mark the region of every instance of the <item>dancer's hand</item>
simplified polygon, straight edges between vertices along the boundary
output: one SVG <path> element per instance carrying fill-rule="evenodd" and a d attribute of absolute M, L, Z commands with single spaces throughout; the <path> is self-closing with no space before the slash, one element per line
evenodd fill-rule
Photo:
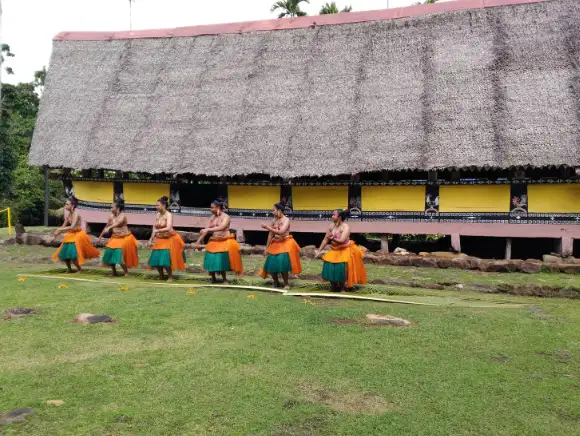
<path fill-rule="evenodd" d="M 261 227 L 262 228 L 266 230 L 270 230 L 270 227 L 266 224 L 262 224 Z"/>
<path fill-rule="evenodd" d="M 265 249 L 263 255 L 264 253 L 264 257 L 267 257 L 268 253 L 268 249 Z"/>
<path fill-rule="evenodd" d="M 53 238 L 54 236 L 53 240 L 55 238 L 60 234 L 60 230 L 58 229 L 53 233 Z"/>
<path fill-rule="evenodd" d="M 321 252 L 320 251 L 316 251 L 315 256 L 314 258 L 316 259 L 320 257 Z"/>

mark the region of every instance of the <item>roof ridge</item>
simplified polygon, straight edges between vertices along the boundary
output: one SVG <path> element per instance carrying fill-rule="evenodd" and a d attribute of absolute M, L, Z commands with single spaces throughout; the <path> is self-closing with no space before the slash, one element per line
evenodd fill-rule
<path fill-rule="evenodd" d="M 300 29 L 319 26 L 339 25 L 373 21 L 384 21 L 465 10 L 546 2 L 552 0 L 456 0 L 452 1 L 441 2 L 388 9 L 299 17 L 294 18 L 278 19 L 192 26 L 167 29 L 158 29 L 131 31 L 110 31 L 94 32 L 90 31 L 68 32 L 62 32 L 54 37 L 54 41 L 91 41 L 157 38 L 189 37 L 224 34 L 238 34 L 259 31 L 266 31 Z"/>

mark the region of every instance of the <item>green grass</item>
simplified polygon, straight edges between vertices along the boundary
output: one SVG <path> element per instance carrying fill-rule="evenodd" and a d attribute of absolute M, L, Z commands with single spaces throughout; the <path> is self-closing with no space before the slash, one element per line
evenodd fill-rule
<path fill-rule="evenodd" d="M 16 275 L 59 270 L 44 262 L 51 250 L 38 247 L 5 247 L 0 250 L 0 312 L 10 307 L 34 307 L 40 314 L 24 319 L 0 322 L 0 413 L 23 407 L 36 408 L 36 414 L 23 424 L 0 427 L 3 434 L 148 435 L 214 434 L 219 435 L 474 435 L 580 435 L 580 302 L 571 300 L 526 298 L 447 290 L 439 291 L 384 286 L 379 293 L 440 302 L 436 307 L 429 307 L 318 299 L 316 305 L 304 304 L 304 299 L 261 293 L 248 300 L 249 292 L 212 289 L 193 284 L 198 293 L 189 296 L 186 288 L 155 287 L 154 280 L 136 276 L 124 279 L 130 289 L 124 293 L 97 269 L 90 268 L 82 277 L 102 280 L 97 284 L 60 280 L 16 279 Z M 579 283 L 576 277 L 545 274 L 528 276 L 372 266 L 368 266 L 371 277 L 432 281 L 547 280 Z M 371 328 L 355 324 L 336 325 L 335 319 L 363 320 L 368 313 L 390 314 L 412 320 L 412 328 Z M 117 323 L 85 326 L 69 322 L 80 312 L 105 313 L 116 319 Z M 490 308 L 449 306 L 448 299 L 515 304 Z M 243 259 L 247 269 L 257 269 L 263 259 L 255 257 Z M 319 262 L 305 263 L 309 273 L 319 272 Z M 46 400 L 64 400 L 61 407 L 47 406 Z M 188 262 L 200 265 L 201 256 L 196 253 Z M 256 277 L 243 277 L 246 283 L 263 283 Z M 298 285 L 315 291 L 315 285 L 298 281 Z M 57 288 L 62 281 L 68 288 Z"/>

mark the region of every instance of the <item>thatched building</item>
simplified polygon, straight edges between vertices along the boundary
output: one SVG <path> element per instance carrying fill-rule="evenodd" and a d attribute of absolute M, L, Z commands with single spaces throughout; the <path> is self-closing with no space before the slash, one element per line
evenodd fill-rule
<path fill-rule="evenodd" d="M 158 196 L 172 192 L 179 226 L 201 227 L 209 200 L 220 195 L 228 198 L 236 230 L 258 230 L 272 203 L 286 197 L 294 219 L 293 231 L 320 232 L 332 208 L 353 208 L 353 231 L 369 233 L 451 234 L 455 248 L 459 248 L 459 235 L 557 238 L 565 252 L 571 251 L 573 238 L 580 238 L 580 67 L 580 2 L 576 0 L 462 0 L 399 9 L 163 30 L 109 33 L 67 32 L 57 36 L 30 154 L 30 164 L 64 170 L 64 179 L 82 201 L 88 221 L 103 222 L 107 203 L 122 192 L 135 224 L 150 224 L 152 207 Z"/>

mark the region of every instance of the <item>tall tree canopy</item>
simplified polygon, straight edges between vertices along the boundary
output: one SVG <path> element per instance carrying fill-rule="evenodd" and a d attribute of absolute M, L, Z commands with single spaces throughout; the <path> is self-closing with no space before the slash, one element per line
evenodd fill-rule
<path fill-rule="evenodd" d="M 320 15 L 329 14 L 336 14 L 340 12 L 351 12 L 352 10 L 352 6 L 346 6 L 341 10 L 339 10 L 338 6 L 337 6 L 335 1 L 329 3 L 328 2 L 324 4 L 321 8 L 319 12 Z"/>
<path fill-rule="evenodd" d="M 279 0 L 273 4 L 270 12 L 274 13 L 275 12 L 279 13 L 277 18 L 307 16 L 306 12 L 302 11 L 300 8 L 300 3 L 309 3 L 309 0 Z"/>
<path fill-rule="evenodd" d="M 39 106 L 40 99 L 37 91 L 41 91 L 46 75 L 46 67 L 35 73 L 33 81 L 16 85 L 3 84 L 2 91 L 2 108 L 0 114 L 0 210 L 8 207 L 12 209 L 14 219 L 20 221 L 26 225 L 37 225 L 42 223 L 44 191 L 43 174 L 42 169 L 28 166 L 28 154 Z M 54 181 L 50 185 L 50 198 L 53 207 L 57 207 L 61 201 L 62 183 Z M 0 218 L 0 225 L 6 225 L 4 213 Z M 11 52 L 8 46 L 2 46 L 2 53 Z"/>

